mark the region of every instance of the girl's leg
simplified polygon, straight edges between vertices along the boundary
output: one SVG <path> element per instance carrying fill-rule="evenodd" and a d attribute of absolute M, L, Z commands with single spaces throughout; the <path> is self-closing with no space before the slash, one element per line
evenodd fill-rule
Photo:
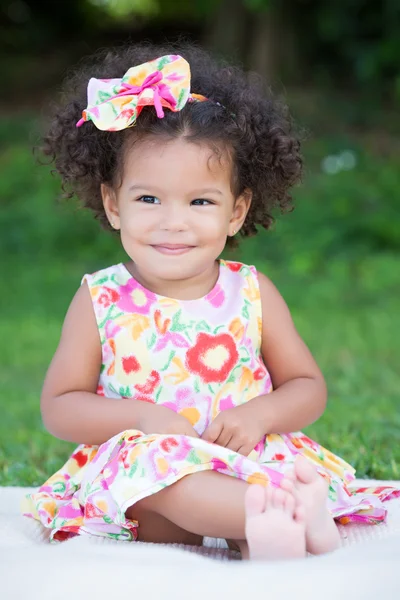
<path fill-rule="evenodd" d="M 199 473 L 186 476 L 174 484 L 140 501 L 131 507 L 130 517 L 139 521 L 140 511 L 146 511 L 160 515 L 183 530 L 202 536 L 207 536 L 238 540 L 245 540 L 245 495 L 249 484 L 235 478 L 212 471 L 204 471 Z"/>
<path fill-rule="evenodd" d="M 141 502 L 126 510 L 126 517 L 139 521 L 138 536 L 138 540 L 143 542 L 164 543 L 175 543 L 196 546 L 201 546 L 203 541 L 203 536 L 198 535 L 185 530 L 178 526 L 159 514 L 148 510 L 144 507 L 140 506 Z"/>
<path fill-rule="evenodd" d="M 244 559 L 249 557 L 265 559 L 301 557 L 305 555 L 305 536 L 304 525 L 300 513 L 296 514 L 294 497 L 280 489 L 276 490 L 269 486 L 265 489 L 258 486 L 250 486 L 245 482 L 229 476 L 210 471 L 205 471 L 185 477 L 161 491 L 138 502 L 127 511 L 127 517 L 138 520 L 140 529 L 140 515 L 160 515 L 184 531 L 199 535 L 235 540 L 241 551 Z"/>

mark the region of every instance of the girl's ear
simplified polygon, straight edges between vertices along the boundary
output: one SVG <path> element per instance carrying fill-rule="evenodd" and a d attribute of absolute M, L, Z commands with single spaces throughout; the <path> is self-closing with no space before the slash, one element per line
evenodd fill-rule
<path fill-rule="evenodd" d="M 233 236 L 238 233 L 243 224 L 245 220 L 251 205 L 252 199 L 252 192 L 250 189 L 246 189 L 235 201 L 235 202 L 231 218 L 229 224 L 229 228 L 228 235 Z"/>
<path fill-rule="evenodd" d="M 106 184 L 101 183 L 101 193 L 104 209 L 111 226 L 118 231 L 120 228 L 120 220 L 117 202 L 114 190 Z"/>

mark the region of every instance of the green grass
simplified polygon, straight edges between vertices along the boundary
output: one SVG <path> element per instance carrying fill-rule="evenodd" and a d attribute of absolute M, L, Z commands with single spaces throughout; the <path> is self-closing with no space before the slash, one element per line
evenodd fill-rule
<path fill-rule="evenodd" d="M 388 158 L 381 170 L 375 156 L 361 156 L 361 170 L 332 177 L 319 173 L 317 166 L 322 155 L 334 151 L 338 142 L 327 139 L 312 145 L 310 154 L 313 170 L 303 189 L 297 192 L 298 210 L 282 219 L 274 232 L 260 235 L 242 245 L 233 257 L 254 264 L 272 278 L 289 304 L 297 327 L 312 351 L 326 377 L 329 390 L 329 405 L 322 419 L 305 430 L 309 435 L 354 465 L 360 477 L 400 479 L 400 348 L 398 343 L 400 274 L 398 249 L 391 246 L 393 213 L 396 180 Z M 56 347 L 64 314 L 83 274 L 119 260 L 122 255 L 114 238 L 100 231 L 89 216 L 53 205 L 59 184 L 50 178 L 48 171 L 34 166 L 25 140 L 29 125 L 22 126 L 11 135 L 4 122 L 0 122 L 0 133 L 7 142 L 0 151 L 0 197 L 0 252 L 8 259 L 1 262 L 0 327 L 0 485 L 38 485 L 63 464 L 74 446 L 54 438 L 45 431 L 40 420 L 39 395 L 45 372 Z M 350 215 L 353 197 L 360 215 Z M 381 203 L 378 221 L 374 216 L 375 202 Z M 370 212 L 361 210 L 366 197 Z"/>
<path fill-rule="evenodd" d="M 400 478 L 400 427 L 399 394 L 400 384 L 398 339 L 393 333 L 398 314 L 395 298 L 385 292 L 393 285 L 400 286 L 400 275 L 395 282 L 396 259 L 384 256 L 367 261 L 360 268 L 360 273 L 355 280 L 344 275 L 341 285 L 333 264 L 318 280 L 305 283 L 274 271 L 269 264 L 257 264 L 266 272 L 271 274 L 288 301 L 298 328 L 314 354 L 326 377 L 330 393 L 329 405 L 323 417 L 307 431 L 313 438 L 348 460 L 357 468 L 359 477 Z M 45 371 L 56 346 L 64 311 L 87 266 L 77 261 L 73 266 L 61 262 L 44 265 L 21 264 L 13 268 L 13 278 L 8 271 L 5 280 L 12 283 L 9 298 L 12 304 L 0 322 L 0 369 L 1 387 L 0 406 L 2 410 L 0 429 L 0 485 L 37 485 L 63 464 L 73 446 L 53 438 L 42 427 L 39 411 L 39 394 Z M 371 294 L 371 281 L 382 283 L 374 303 Z M 393 278 L 386 282 L 382 275 L 391 261 Z"/>

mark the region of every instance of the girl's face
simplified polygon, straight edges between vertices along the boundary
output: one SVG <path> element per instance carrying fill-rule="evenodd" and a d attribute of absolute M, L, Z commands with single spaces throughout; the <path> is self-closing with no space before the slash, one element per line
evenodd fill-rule
<path fill-rule="evenodd" d="M 231 167 L 228 157 L 219 157 L 207 146 L 188 142 L 182 139 L 166 141 L 148 139 L 136 144 L 126 153 L 122 185 L 115 191 L 104 185 L 102 191 L 105 210 L 112 225 L 121 231 L 121 239 L 124 249 L 134 263 L 134 268 L 149 281 L 158 282 L 169 280 L 189 280 L 200 276 L 208 270 L 214 269 L 214 262 L 224 248 L 227 237 L 241 228 L 250 205 L 251 196 L 249 192 L 235 199 L 231 189 Z"/>

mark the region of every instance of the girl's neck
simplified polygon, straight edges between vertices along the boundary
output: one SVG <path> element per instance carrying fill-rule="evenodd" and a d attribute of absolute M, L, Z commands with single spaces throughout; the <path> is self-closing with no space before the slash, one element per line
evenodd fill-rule
<path fill-rule="evenodd" d="M 194 276 L 186 279 L 164 280 L 152 277 L 143 272 L 138 269 L 137 264 L 132 261 L 130 261 L 124 265 L 135 280 L 146 289 L 160 296 L 185 301 L 189 301 L 202 298 L 208 294 L 215 286 L 219 278 L 220 261 L 216 260 L 209 268 Z"/>

